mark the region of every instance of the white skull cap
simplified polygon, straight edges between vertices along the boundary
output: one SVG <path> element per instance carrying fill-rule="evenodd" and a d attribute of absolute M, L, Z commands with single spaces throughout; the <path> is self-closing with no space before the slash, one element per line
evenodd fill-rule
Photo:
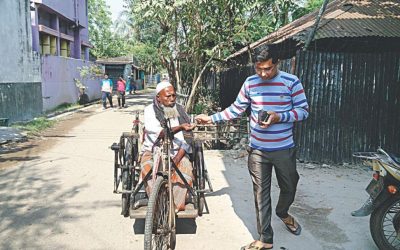
<path fill-rule="evenodd" d="M 169 82 L 167 81 L 163 81 L 159 83 L 158 83 L 156 87 L 156 92 L 157 94 L 162 90 L 170 86 L 174 86 Z"/>

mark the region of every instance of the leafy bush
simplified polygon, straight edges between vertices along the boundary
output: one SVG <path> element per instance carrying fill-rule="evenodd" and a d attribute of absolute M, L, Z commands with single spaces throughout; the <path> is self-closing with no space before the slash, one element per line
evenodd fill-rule
<path fill-rule="evenodd" d="M 194 107 L 193 112 L 195 114 L 202 114 L 202 113 L 206 114 L 215 113 L 219 105 L 219 100 L 218 102 L 219 96 L 219 92 L 218 90 L 214 90 L 208 89 L 204 87 L 201 87 L 199 92 L 198 93 L 197 97 L 197 101 Z"/>

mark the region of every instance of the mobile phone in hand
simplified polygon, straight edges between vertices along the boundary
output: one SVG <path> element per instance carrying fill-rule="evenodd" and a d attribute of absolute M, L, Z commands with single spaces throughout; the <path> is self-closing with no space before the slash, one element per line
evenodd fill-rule
<path fill-rule="evenodd" d="M 262 122 L 267 122 L 270 116 L 270 114 L 268 114 L 268 112 L 264 110 L 260 110 L 258 114 L 258 124 L 262 125 Z"/>

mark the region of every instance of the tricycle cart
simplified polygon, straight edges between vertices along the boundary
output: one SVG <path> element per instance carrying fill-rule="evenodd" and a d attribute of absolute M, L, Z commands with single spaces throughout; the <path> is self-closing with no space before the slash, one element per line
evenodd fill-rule
<path fill-rule="evenodd" d="M 176 218 L 195 218 L 209 212 L 205 197 L 205 193 L 213 191 L 207 169 L 204 163 L 202 140 L 193 137 L 193 153 L 190 158 L 193 165 L 193 174 L 194 176 L 193 187 L 188 184 L 182 174 L 173 162 L 170 156 L 170 152 L 173 136 L 168 120 L 164 128 L 165 136 L 161 143 L 162 158 L 159 162 L 158 167 L 156 172 L 151 171 L 139 182 L 140 173 L 139 140 L 140 124 L 138 112 L 133 123 L 133 128 L 131 132 L 126 132 L 121 135 L 119 143 L 115 143 L 110 147 L 114 152 L 114 193 L 122 195 L 122 208 L 121 215 L 135 219 L 145 219 L 144 240 L 144 250 L 157 249 L 175 249 L 176 237 Z M 176 171 L 178 175 L 183 181 L 188 190 L 189 196 L 191 200 L 187 203 L 184 211 L 175 212 L 172 191 L 172 185 L 170 176 L 172 171 Z M 151 194 L 147 197 L 144 187 L 145 182 L 153 177 L 154 182 Z M 207 182 L 209 189 L 206 189 L 206 182 Z"/>

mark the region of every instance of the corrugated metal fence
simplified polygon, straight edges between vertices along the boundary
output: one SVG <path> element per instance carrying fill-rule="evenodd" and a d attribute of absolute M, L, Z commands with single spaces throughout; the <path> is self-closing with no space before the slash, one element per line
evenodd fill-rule
<path fill-rule="evenodd" d="M 22 82 L 18 83 L 0 83 L 0 118 L 8 118 L 10 123 L 17 121 L 23 121 L 30 120 L 42 114 L 42 110 L 43 106 L 42 101 L 42 93 L 41 82 Z"/>
<path fill-rule="evenodd" d="M 281 63 L 281 70 L 295 74 L 300 78 L 304 86 L 310 107 L 310 118 L 296 126 L 295 134 L 298 147 L 298 158 L 308 161 L 332 163 L 339 163 L 352 161 L 351 153 L 357 151 L 375 151 L 379 146 L 389 151 L 400 153 L 400 53 L 371 53 L 367 54 L 331 53 L 324 53 L 308 51 L 297 53 L 296 57 L 290 60 L 286 60 Z M 252 66 L 240 68 L 233 68 L 220 73 L 220 94 L 222 107 L 227 107 L 234 101 L 240 88 L 247 76 L 255 73 Z"/>

